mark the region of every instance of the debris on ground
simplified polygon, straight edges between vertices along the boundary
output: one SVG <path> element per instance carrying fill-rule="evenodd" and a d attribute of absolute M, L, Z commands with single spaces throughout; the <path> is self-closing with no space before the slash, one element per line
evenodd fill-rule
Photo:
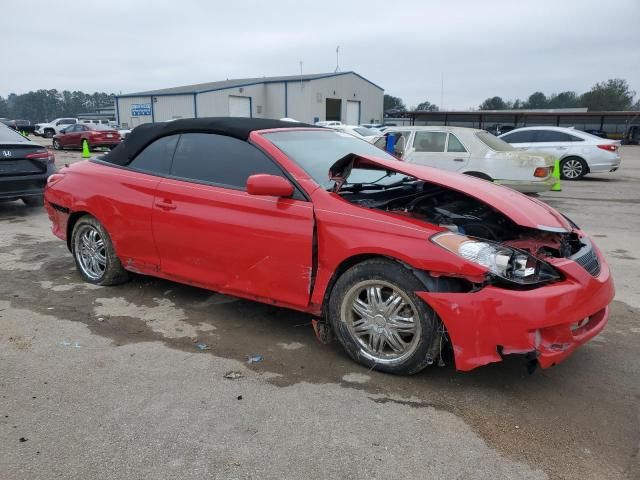
<path fill-rule="evenodd" d="M 244 377 L 245 376 L 241 373 L 237 371 L 230 371 L 226 373 L 225 372 L 224 378 L 229 379 L 236 379 Z"/>
<path fill-rule="evenodd" d="M 242 398 L 242 395 L 238 395 L 240 396 L 237 396 L 237 400 L 242 400 L 243 396 Z"/>
<path fill-rule="evenodd" d="M 203 351 L 205 350 L 209 350 L 210 348 L 210 346 L 208 344 L 204 343 L 198 343 L 194 346 L 199 350 Z"/>
<path fill-rule="evenodd" d="M 60 343 L 61 346 L 66 348 L 67 347 L 72 347 L 77 349 L 81 348 L 79 341 L 76 341 L 72 342 L 66 339 L 61 342 Z"/>
<path fill-rule="evenodd" d="M 29 439 L 24 438 L 26 437 L 21 437 L 19 440 L 19 442 L 23 443 L 27 441 Z"/>
<path fill-rule="evenodd" d="M 258 363 L 262 362 L 264 358 L 263 357 L 262 355 L 253 355 L 253 354 L 248 356 L 248 361 L 246 362 L 250 364 L 254 363 Z"/>

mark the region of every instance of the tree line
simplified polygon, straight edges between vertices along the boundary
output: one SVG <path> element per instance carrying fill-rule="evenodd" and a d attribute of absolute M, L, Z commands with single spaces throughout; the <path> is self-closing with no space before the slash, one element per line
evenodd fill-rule
<path fill-rule="evenodd" d="M 9 94 L 7 98 L 0 97 L 0 118 L 28 120 L 33 123 L 49 121 L 61 117 L 73 117 L 80 113 L 94 111 L 101 107 L 114 105 L 114 94 L 102 92 L 86 93 L 79 91 L 69 91 L 65 90 L 61 92 L 55 89 L 49 90 L 42 89 L 18 95 L 14 93 Z"/>
<path fill-rule="evenodd" d="M 543 109 L 574 108 L 587 108 L 592 111 L 599 111 L 608 110 L 613 111 L 640 110 L 640 99 L 634 103 L 634 99 L 636 92 L 631 90 L 626 80 L 622 79 L 611 79 L 596 83 L 589 91 L 579 94 L 574 91 L 566 91 L 547 95 L 539 91 L 533 93 L 525 100 L 518 99 L 512 100 L 506 100 L 499 96 L 489 97 L 478 106 L 478 110 Z M 406 112 L 407 108 L 401 98 L 384 94 L 384 113 L 399 113 Z M 414 111 L 438 111 L 440 107 L 425 100 L 416 107 Z"/>

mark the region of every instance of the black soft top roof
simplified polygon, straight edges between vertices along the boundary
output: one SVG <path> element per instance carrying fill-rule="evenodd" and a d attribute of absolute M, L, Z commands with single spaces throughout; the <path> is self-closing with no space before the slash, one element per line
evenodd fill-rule
<path fill-rule="evenodd" d="M 313 126 L 303 123 L 286 122 L 277 120 L 254 118 L 224 117 L 209 117 L 205 118 L 181 119 L 168 122 L 143 124 L 135 128 L 118 147 L 102 157 L 104 161 L 120 165 L 126 165 L 141 151 L 148 145 L 159 138 L 180 133 L 210 133 L 229 136 L 246 141 L 252 131 L 279 128 L 317 128 Z"/>

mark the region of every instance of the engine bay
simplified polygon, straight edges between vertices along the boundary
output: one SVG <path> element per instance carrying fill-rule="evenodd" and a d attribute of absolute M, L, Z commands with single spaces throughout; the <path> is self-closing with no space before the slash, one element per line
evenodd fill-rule
<path fill-rule="evenodd" d="M 355 184 L 341 190 L 340 195 L 346 200 L 359 206 L 412 217 L 447 229 L 455 233 L 487 240 L 520 249 L 540 258 L 550 257 L 563 258 L 569 257 L 581 249 L 582 243 L 576 233 L 556 233 L 522 227 L 516 224 L 506 216 L 489 205 L 463 193 L 444 187 L 419 180 L 407 178 L 402 183 L 388 186 L 376 185 L 366 186 Z"/>

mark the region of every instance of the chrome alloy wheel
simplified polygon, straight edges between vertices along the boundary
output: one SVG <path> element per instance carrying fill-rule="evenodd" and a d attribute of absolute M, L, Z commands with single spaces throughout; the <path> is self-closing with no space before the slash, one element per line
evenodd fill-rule
<path fill-rule="evenodd" d="M 92 280 L 97 280 L 101 279 L 105 272 L 107 265 L 107 260 L 105 244 L 103 239 L 99 230 L 90 225 L 83 225 L 77 233 L 75 239 L 74 252 L 78 263 L 84 274 Z"/>
<path fill-rule="evenodd" d="M 379 280 L 367 280 L 355 284 L 345 295 L 341 308 L 341 321 L 345 323 L 351 335 L 360 347 L 360 354 L 380 364 L 394 364 L 401 363 L 416 350 L 421 336 L 421 323 L 418 317 L 418 310 L 411 299 L 397 287 L 387 282 Z"/>
<path fill-rule="evenodd" d="M 582 176 L 584 168 L 582 162 L 576 159 L 569 159 L 564 162 L 562 166 L 562 172 L 565 178 L 569 179 L 573 179 L 578 178 Z"/>

